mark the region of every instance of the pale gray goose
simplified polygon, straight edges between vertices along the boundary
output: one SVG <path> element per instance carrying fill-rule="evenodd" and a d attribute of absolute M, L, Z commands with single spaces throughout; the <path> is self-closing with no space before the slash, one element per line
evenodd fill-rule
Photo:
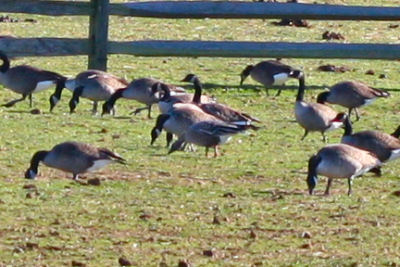
<path fill-rule="evenodd" d="M 158 105 L 161 113 L 165 114 L 169 112 L 173 105 L 177 103 L 191 103 L 194 98 L 197 98 L 196 93 L 195 91 L 195 94 L 174 92 L 173 89 L 176 87 L 169 85 L 165 84 L 160 82 L 161 83 L 154 84 L 152 90 L 153 94 L 160 93 L 160 91 L 162 95 L 159 100 Z M 202 96 L 200 95 L 201 100 L 208 103 L 208 102 L 212 102 L 216 101 L 212 98 L 207 96 Z"/>
<path fill-rule="evenodd" d="M 267 94 L 269 95 L 268 88 L 272 86 L 282 86 L 285 82 L 291 78 L 295 78 L 298 79 L 301 71 L 296 69 L 277 60 L 270 60 L 266 61 L 262 61 L 255 65 L 249 65 L 241 72 L 240 77 L 241 77 L 240 86 L 241 86 L 246 78 L 250 75 L 252 79 L 260 83 L 265 86 Z M 279 96 L 281 92 L 280 88 L 275 96 Z"/>
<path fill-rule="evenodd" d="M 93 101 L 93 108 L 92 112 L 95 114 L 97 110 L 98 101 L 105 101 L 110 98 L 112 94 L 119 89 L 127 86 L 128 82 L 125 80 L 109 73 L 103 71 L 97 70 L 88 70 L 80 73 L 73 79 L 66 80 L 66 88 L 72 91 L 73 93 L 72 97 L 69 102 L 70 112 L 73 113 L 76 107 L 79 102 L 79 98 L 82 97 L 89 99 Z M 50 98 L 53 99 L 55 104 L 61 95 L 62 94 L 57 92 Z"/>
<path fill-rule="evenodd" d="M 125 164 L 125 160 L 117 154 L 105 148 L 98 148 L 88 144 L 70 141 L 68 142 L 61 143 L 55 146 L 49 151 L 39 151 L 34 154 L 31 160 L 30 166 L 25 173 L 25 178 L 34 179 L 38 172 L 39 163 L 42 162 L 47 166 L 67 172 L 72 173 L 74 181 L 78 179 L 78 175 L 82 173 L 94 171 L 113 162 Z"/>
<path fill-rule="evenodd" d="M 179 137 L 179 139 L 173 143 L 169 151 L 169 154 L 175 151 L 179 150 L 183 150 L 186 144 L 194 144 L 199 146 L 203 146 L 206 148 L 205 152 L 206 158 L 208 155 L 208 151 L 210 147 L 214 147 L 214 157 L 218 157 L 218 146 L 227 142 L 230 138 L 232 136 L 248 129 L 250 127 L 247 125 L 243 126 L 228 124 L 224 122 L 212 120 L 213 121 L 202 121 L 191 125 L 185 133 Z"/>
<path fill-rule="evenodd" d="M 325 194 L 329 195 L 333 178 L 348 178 L 348 195 L 352 194 L 352 180 L 356 177 L 364 174 L 374 168 L 378 167 L 382 164 L 375 155 L 367 151 L 345 144 L 332 144 L 324 147 L 309 159 L 308 166 L 308 171 L 307 182 L 309 194 L 313 194 L 315 187 L 317 183 L 319 174 L 328 177 L 328 181 Z"/>
<path fill-rule="evenodd" d="M 225 105 L 218 103 L 202 103 L 200 98 L 202 94 L 202 85 L 199 79 L 195 74 L 189 74 L 181 81 L 185 82 L 189 82 L 193 83 L 195 89 L 195 93 L 192 102 L 201 108 L 205 112 L 216 117 L 221 120 L 231 124 L 240 125 L 249 125 L 250 129 L 256 130 L 260 128 L 251 123 L 257 122 L 261 122 L 259 120 L 247 114 L 237 110 L 235 110 Z"/>
<path fill-rule="evenodd" d="M 360 117 L 358 113 L 357 108 L 370 104 L 380 97 L 389 97 L 390 93 L 379 89 L 373 88 L 363 83 L 355 81 L 346 81 L 335 84 L 331 87 L 329 91 L 320 93 L 317 98 L 317 102 L 323 104 L 326 102 L 333 104 L 337 104 L 349 109 L 348 115 L 350 118 L 353 108 L 355 111 L 357 122 Z"/>
<path fill-rule="evenodd" d="M 157 118 L 156 123 L 154 127 L 151 132 L 151 146 L 161 133 L 163 129 L 167 132 L 167 148 L 172 140 L 173 134 L 179 137 L 186 132 L 189 127 L 195 123 L 202 121 L 206 121 L 219 120 L 213 116 L 206 113 L 199 108 L 195 105 L 188 103 L 176 103 L 170 110 L 168 113 L 159 115 Z"/>
<path fill-rule="evenodd" d="M 305 83 L 305 79 L 303 74 L 299 79 L 299 87 L 295 105 L 295 114 L 296 120 L 299 124 L 305 131 L 303 137 L 300 139 L 303 140 L 307 136 L 309 132 L 317 131 L 322 133 L 324 143 L 326 140 L 325 132 L 339 128 L 343 125 L 341 122 L 336 122 L 332 120 L 339 114 L 331 108 L 323 104 L 317 103 L 308 103 L 304 101 Z"/>
<path fill-rule="evenodd" d="M 151 108 L 153 104 L 158 103 L 159 99 L 156 95 L 152 93 L 152 87 L 156 84 L 160 82 L 158 80 L 150 78 L 140 78 L 132 81 L 127 87 L 117 90 L 103 105 L 102 115 L 110 113 L 114 106 L 116 101 L 120 98 L 132 99 L 137 101 L 146 105 L 146 107 L 138 108 L 132 113 L 137 114 L 143 110 L 148 109 L 148 118 L 151 118 Z"/>
<path fill-rule="evenodd" d="M 13 91 L 17 93 L 22 95 L 22 98 L 13 100 L 2 105 L 6 107 L 10 107 L 21 101 L 25 100 L 28 95 L 30 107 L 32 107 L 32 94 L 36 93 L 49 88 L 56 85 L 58 91 L 64 88 L 66 78 L 58 73 L 53 72 L 39 69 L 35 67 L 26 65 L 21 65 L 13 67 L 10 67 L 10 62 L 7 56 L 4 52 L 0 51 L 0 59 L 4 62 L 0 67 L 0 84 Z"/>
<path fill-rule="evenodd" d="M 343 113 L 339 113 L 337 117 L 333 120 L 336 121 L 343 122 L 345 130 L 340 143 L 348 144 L 375 154 L 381 162 L 385 162 L 390 161 L 396 159 L 400 157 L 400 140 L 392 135 L 382 132 L 370 130 L 362 131 L 355 133 L 353 131 L 351 123 L 347 115 Z"/>

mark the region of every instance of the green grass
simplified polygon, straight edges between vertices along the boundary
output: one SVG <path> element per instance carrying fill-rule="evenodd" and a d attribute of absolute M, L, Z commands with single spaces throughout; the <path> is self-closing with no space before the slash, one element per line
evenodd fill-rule
<path fill-rule="evenodd" d="M 149 131 L 155 123 L 143 114 L 133 117 L 128 116 L 128 112 L 141 105 L 133 101 L 119 100 L 117 118 L 90 116 L 91 103 L 83 98 L 74 115 L 68 115 L 68 101 L 72 94 L 66 90 L 53 115 L 48 113 L 51 90 L 34 95 L 34 106 L 43 112 L 39 115 L 31 115 L 27 100 L 10 109 L 0 109 L 0 255 L 0 266 L 70 266 L 75 261 L 91 266 L 117 266 L 119 257 L 124 256 L 137 266 L 157 266 L 162 262 L 175 267 L 180 260 L 186 259 L 195 266 L 343 266 L 399 265 L 399 199 L 391 194 L 399 188 L 397 162 L 386 164 L 381 179 L 368 175 L 354 182 L 354 195 L 348 198 L 346 181 L 335 180 L 331 197 L 307 196 L 305 180 L 308 157 L 324 146 L 318 133 L 311 134 L 301 143 L 302 130 L 294 121 L 295 80 L 288 83 L 290 90 L 285 90 L 280 97 L 267 96 L 255 82 L 248 79 L 243 87 L 239 87 L 239 74 L 244 66 L 262 59 L 186 58 L 147 58 L 119 55 L 109 56 L 109 71 L 130 80 L 139 77 L 153 77 L 177 84 L 189 71 L 198 74 L 206 86 L 206 93 L 216 96 L 220 101 L 259 117 L 263 122 L 264 128 L 258 132 L 237 136 L 222 148 L 223 156 L 216 158 L 205 158 L 203 148 L 194 153 L 178 152 L 167 156 L 164 135 L 151 148 Z M 167 20 L 113 17 L 110 22 L 110 40 L 162 39 L 280 41 L 320 41 L 324 30 L 338 31 L 346 37 L 346 42 L 366 42 L 399 43 L 398 30 L 388 28 L 389 22 L 310 21 L 312 27 L 308 29 L 272 26 L 268 20 Z M 393 97 L 377 101 L 361 111 L 362 119 L 354 125 L 355 130 L 375 129 L 391 133 L 399 124 L 398 94 L 399 66 L 398 61 L 283 59 L 289 64 L 303 69 L 307 76 L 307 99 L 313 101 L 318 92 L 340 81 L 354 79 L 391 91 Z M 95 173 L 86 174 L 86 178 L 99 177 L 102 182 L 100 186 L 85 186 L 72 182 L 69 175 L 41 165 L 39 169 L 40 175 L 36 181 L 26 181 L 22 176 L 36 150 L 48 149 L 64 140 L 78 140 L 113 149 L 128 160 L 128 166 L 113 165 Z M 0 35 L 11 34 L 23 37 L 41 36 L 87 37 L 87 17 L 54 17 L 9 14 L 17 18 L 33 17 L 39 21 L 35 24 L 25 23 L 1 24 Z M 86 68 L 86 57 L 56 57 L 52 58 L 24 58 L 13 61 L 13 65 L 26 63 L 72 76 Z M 342 74 L 319 72 L 317 66 L 328 63 L 348 66 L 354 70 Z M 0 94 L 1 103 L 20 96 L 2 88 Z M 328 133 L 330 143 L 339 142 L 342 131 Z M 330 1 L 328 3 L 369 4 L 373 1 Z M 326 181 L 322 176 L 316 192 L 323 193 Z M 377 1 L 374 5 L 389 5 L 399 1 Z M 213 249 L 213 257 L 204 256 L 203 251 Z M 364 75 L 369 68 L 375 70 L 375 75 Z M 37 190 L 22 188 L 33 183 Z M 305 231 L 311 235 L 310 239 L 301 237 Z M 387 74 L 387 79 L 379 79 L 378 74 Z"/>

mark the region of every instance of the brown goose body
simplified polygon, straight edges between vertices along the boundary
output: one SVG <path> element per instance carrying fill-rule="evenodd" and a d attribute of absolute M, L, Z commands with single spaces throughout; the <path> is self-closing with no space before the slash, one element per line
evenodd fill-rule
<path fill-rule="evenodd" d="M 40 69 L 32 66 L 25 65 L 21 65 L 13 67 L 10 67 L 10 63 L 8 57 L 4 53 L 0 51 L 0 59 L 4 62 L 0 67 L 0 84 L 16 93 L 21 94 L 23 98 L 10 101 L 2 106 L 10 107 L 19 102 L 23 100 L 28 96 L 30 100 L 30 106 L 32 106 L 32 94 L 47 89 L 56 85 L 62 89 L 64 87 L 65 77 L 57 73 Z"/>
<path fill-rule="evenodd" d="M 340 105 L 349 109 L 349 117 L 352 110 L 355 109 L 357 120 L 360 119 L 356 108 L 370 104 L 378 98 L 383 97 L 388 97 L 391 95 L 387 92 L 379 89 L 373 88 L 363 83 L 355 81 L 346 81 L 335 84 L 328 92 L 324 92 L 318 95 L 317 100 L 318 103 L 323 103 L 327 102 L 332 104 L 336 104 Z"/>
<path fill-rule="evenodd" d="M 323 104 L 315 103 L 308 103 L 303 100 L 304 96 L 305 86 L 304 77 L 299 79 L 299 89 L 295 105 L 295 116 L 296 120 L 302 128 L 304 128 L 305 132 L 302 138 L 302 140 L 307 136 L 308 132 L 316 131 L 321 132 L 323 137 L 323 141 L 327 141 L 326 140 L 325 132 L 339 128 L 342 124 L 342 122 L 333 122 L 338 113 L 328 106 Z"/>
<path fill-rule="evenodd" d="M 154 142 L 161 133 L 163 128 L 167 133 L 167 148 L 172 140 L 172 134 L 173 134 L 179 137 L 187 131 L 190 126 L 198 122 L 208 120 L 208 121 L 219 120 L 213 116 L 206 113 L 199 108 L 195 105 L 188 103 L 176 103 L 170 110 L 168 113 L 159 115 L 157 119 L 155 127 L 152 130 L 151 135 L 152 137 L 151 144 L 155 143 Z"/>
<path fill-rule="evenodd" d="M 73 92 L 72 98 L 69 103 L 71 114 L 75 109 L 79 102 L 79 98 L 82 97 L 89 99 L 93 101 L 93 113 L 97 113 L 97 106 L 99 101 L 105 101 L 111 97 L 118 89 L 126 87 L 129 83 L 123 79 L 109 73 L 98 70 L 88 70 L 80 73 L 73 79 L 66 80 L 65 87 Z M 53 95 L 57 99 L 62 94 L 57 92 Z"/>
<path fill-rule="evenodd" d="M 31 160 L 31 164 L 25 173 L 25 178 L 34 179 L 38 171 L 38 166 L 40 162 L 43 162 L 46 166 L 58 169 L 67 172 L 72 173 L 74 179 L 77 179 L 79 174 L 96 170 L 110 163 L 114 162 L 125 163 L 125 160 L 115 153 L 105 148 L 98 148 L 88 144 L 77 142 L 64 142 L 55 146 L 49 151 L 39 151 L 34 154 Z"/>
<path fill-rule="evenodd" d="M 369 130 L 353 133 L 351 123 L 348 117 L 344 114 L 340 115 L 339 113 L 337 120 L 343 120 L 345 128 L 345 130 L 340 143 L 348 144 L 375 154 L 381 162 L 391 161 L 400 157 L 400 140 L 392 135 L 382 132 Z"/>
<path fill-rule="evenodd" d="M 329 194 L 330 187 L 333 179 L 336 178 L 347 178 L 349 187 L 348 194 L 350 195 L 352 191 L 352 179 L 365 173 L 381 165 L 381 161 L 373 154 L 367 151 L 345 144 L 335 144 L 333 145 L 329 145 L 318 151 L 318 153 L 311 157 L 309 161 L 307 181 L 309 189 L 309 193 L 312 194 L 318 179 L 317 175 L 322 175 L 328 177 L 328 182 L 325 194 Z"/>
<path fill-rule="evenodd" d="M 240 125 L 250 125 L 250 128 L 256 130 L 259 128 L 251 124 L 255 122 L 260 122 L 259 120 L 243 112 L 234 109 L 226 105 L 218 103 L 203 103 L 200 97 L 202 96 L 202 87 L 201 83 L 199 79 L 196 75 L 192 74 L 188 74 L 182 81 L 189 82 L 193 83 L 196 92 L 192 101 L 195 104 L 205 112 L 221 120 L 231 124 Z"/>
<path fill-rule="evenodd" d="M 291 78 L 298 78 L 300 71 L 277 60 L 269 60 L 260 62 L 255 65 L 248 65 L 242 72 L 240 76 L 241 78 L 240 85 L 242 85 L 245 79 L 250 75 L 252 79 L 260 83 L 267 88 L 273 86 L 279 86 L 284 85 L 285 82 Z M 279 90 L 277 94 L 278 95 L 280 94 L 281 90 Z M 267 91 L 268 94 L 268 88 Z"/>
<path fill-rule="evenodd" d="M 169 152 L 171 153 L 177 150 L 183 150 L 184 146 L 188 143 L 193 144 L 200 146 L 204 146 L 206 149 L 206 156 L 208 156 L 208 151 L 210 147 L 214 147 L 214 157 L 218 157 L 218 152 L 217 147 L 229 141 L 230 137 L 241 132 L 245 131 L 249 127 L 229 124 L 225 122 L 216 120 L 210 121 L 202 121 L 191 125 L 183 135 L 181 135 L 177 141 L 173 143 Z"/>

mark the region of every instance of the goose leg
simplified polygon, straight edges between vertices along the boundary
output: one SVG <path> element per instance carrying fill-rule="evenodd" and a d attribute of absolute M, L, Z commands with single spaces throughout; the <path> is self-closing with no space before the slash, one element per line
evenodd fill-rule
<path fill-rule="evenodd" d="M 32 94 L 30 94 L 28 95 L 30 108 L 32 108 L 33 104 L 32 98 Z"/>
<path fill-rule="evenodd" d="M 93 101 L 92 114 L 92 115 L 96 115 L 97 114 L 98 102 L 97 101 Z"/>
<path fill-rule="evenodd" d="M 304 139 L 308 134 L 308 130 L 305 130 L 303 137 L 302 136 L 301 141 L 305 140 Z"/>
<path fill-rule="evenodd" d="M 219 153 L 218 150 L 218 146 L 214 146 L 214 158 L 218 157 Z"/>
<path fill-rule="evenodd" d="M 148 119 L 149 119 L 153 118 L 151 116 L 151 111 L 152 105 L 148 105 Z"/>
<path fill-rule="evenodd" d="M 265 91 L 266 89 L 266 95 L 269 96 L 269 90 L 266 86 Z"/>
<path fill-rule="evenodd" d="M 323 137 L 322 141 L 325 143 L 327 142 L 327 138 L 324 132 L 321 132 L 321 133 Z"/>
<path fill-rule="evenodd" d="M 173 138 L 173 134 L 168 132 L 167 132 L 166 136 L 166 140 L 167 144 L 166 147 L 168 148 L 169 147 L 171 142 Z"/>
<path fill-rule="evenodd" d="M 149 108 L 148 107 L 147 105 L 146 107 L 138 108 L 132 112 L 130 113 L 136 115 L 140 113 L 142 111 Z"/>
<path fill-rule="evenodd" d="M 356 116 L 356 121 L 359 121 L 360 117 L 358 111 L 358 109 L 356 108 L 354 108 Z"/>
<path fill-rule="evenodd" d="M 2 105 L 2 106 L 7 107 L 11 107 L 15 105 L 17 103 L 26 99 L 27 96 L 28 95 L 24 94 L 23 93 L 22 98 L 13 100 Z"/>
<path fill-rule="evenodd" d="M 348 178 L 348 195 L 350 196 L 352 193 L 352 187 L 353 177 L 349 177 L 351 178 Z"/>
<path fill-rule="evenodd" d="M 332 182 L 333 179 L 332 178 L 328 178 L 327 186 L 324 194 L 325 195 L 327 196 L 330 195 L 330 189 Z"/>
<path fill-rule="evenodd" d="M 205 150 L 205 155 L 208 159 L 208 153 L 209 147 L 206 147 Z"/>

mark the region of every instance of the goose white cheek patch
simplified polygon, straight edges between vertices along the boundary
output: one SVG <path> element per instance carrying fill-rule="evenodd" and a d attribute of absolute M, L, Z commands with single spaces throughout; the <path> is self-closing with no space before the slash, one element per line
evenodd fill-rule
<path fill-rule="evenodd" d="M 47 89 L 52 86 L 55 85 L 55 81 L 44 81 L 37 83 L 37 84 L 34 90 L 32 91 L 35 93 L 39 92 L 43 90 Z"/>
<path fill-rule="evenodd" d="M 278 73 L 273 76 L 274 78 L 274 85 L 283 85 L 289 78 L 289 77 L 287 73 Z"/>
<path fill-rule="evenodd" d="M 34 170 L 29 170 L 29 178 L 31 179 L 35 179 L 36 175 L 37 175 L 36 172 L 32 171 Z"/>

